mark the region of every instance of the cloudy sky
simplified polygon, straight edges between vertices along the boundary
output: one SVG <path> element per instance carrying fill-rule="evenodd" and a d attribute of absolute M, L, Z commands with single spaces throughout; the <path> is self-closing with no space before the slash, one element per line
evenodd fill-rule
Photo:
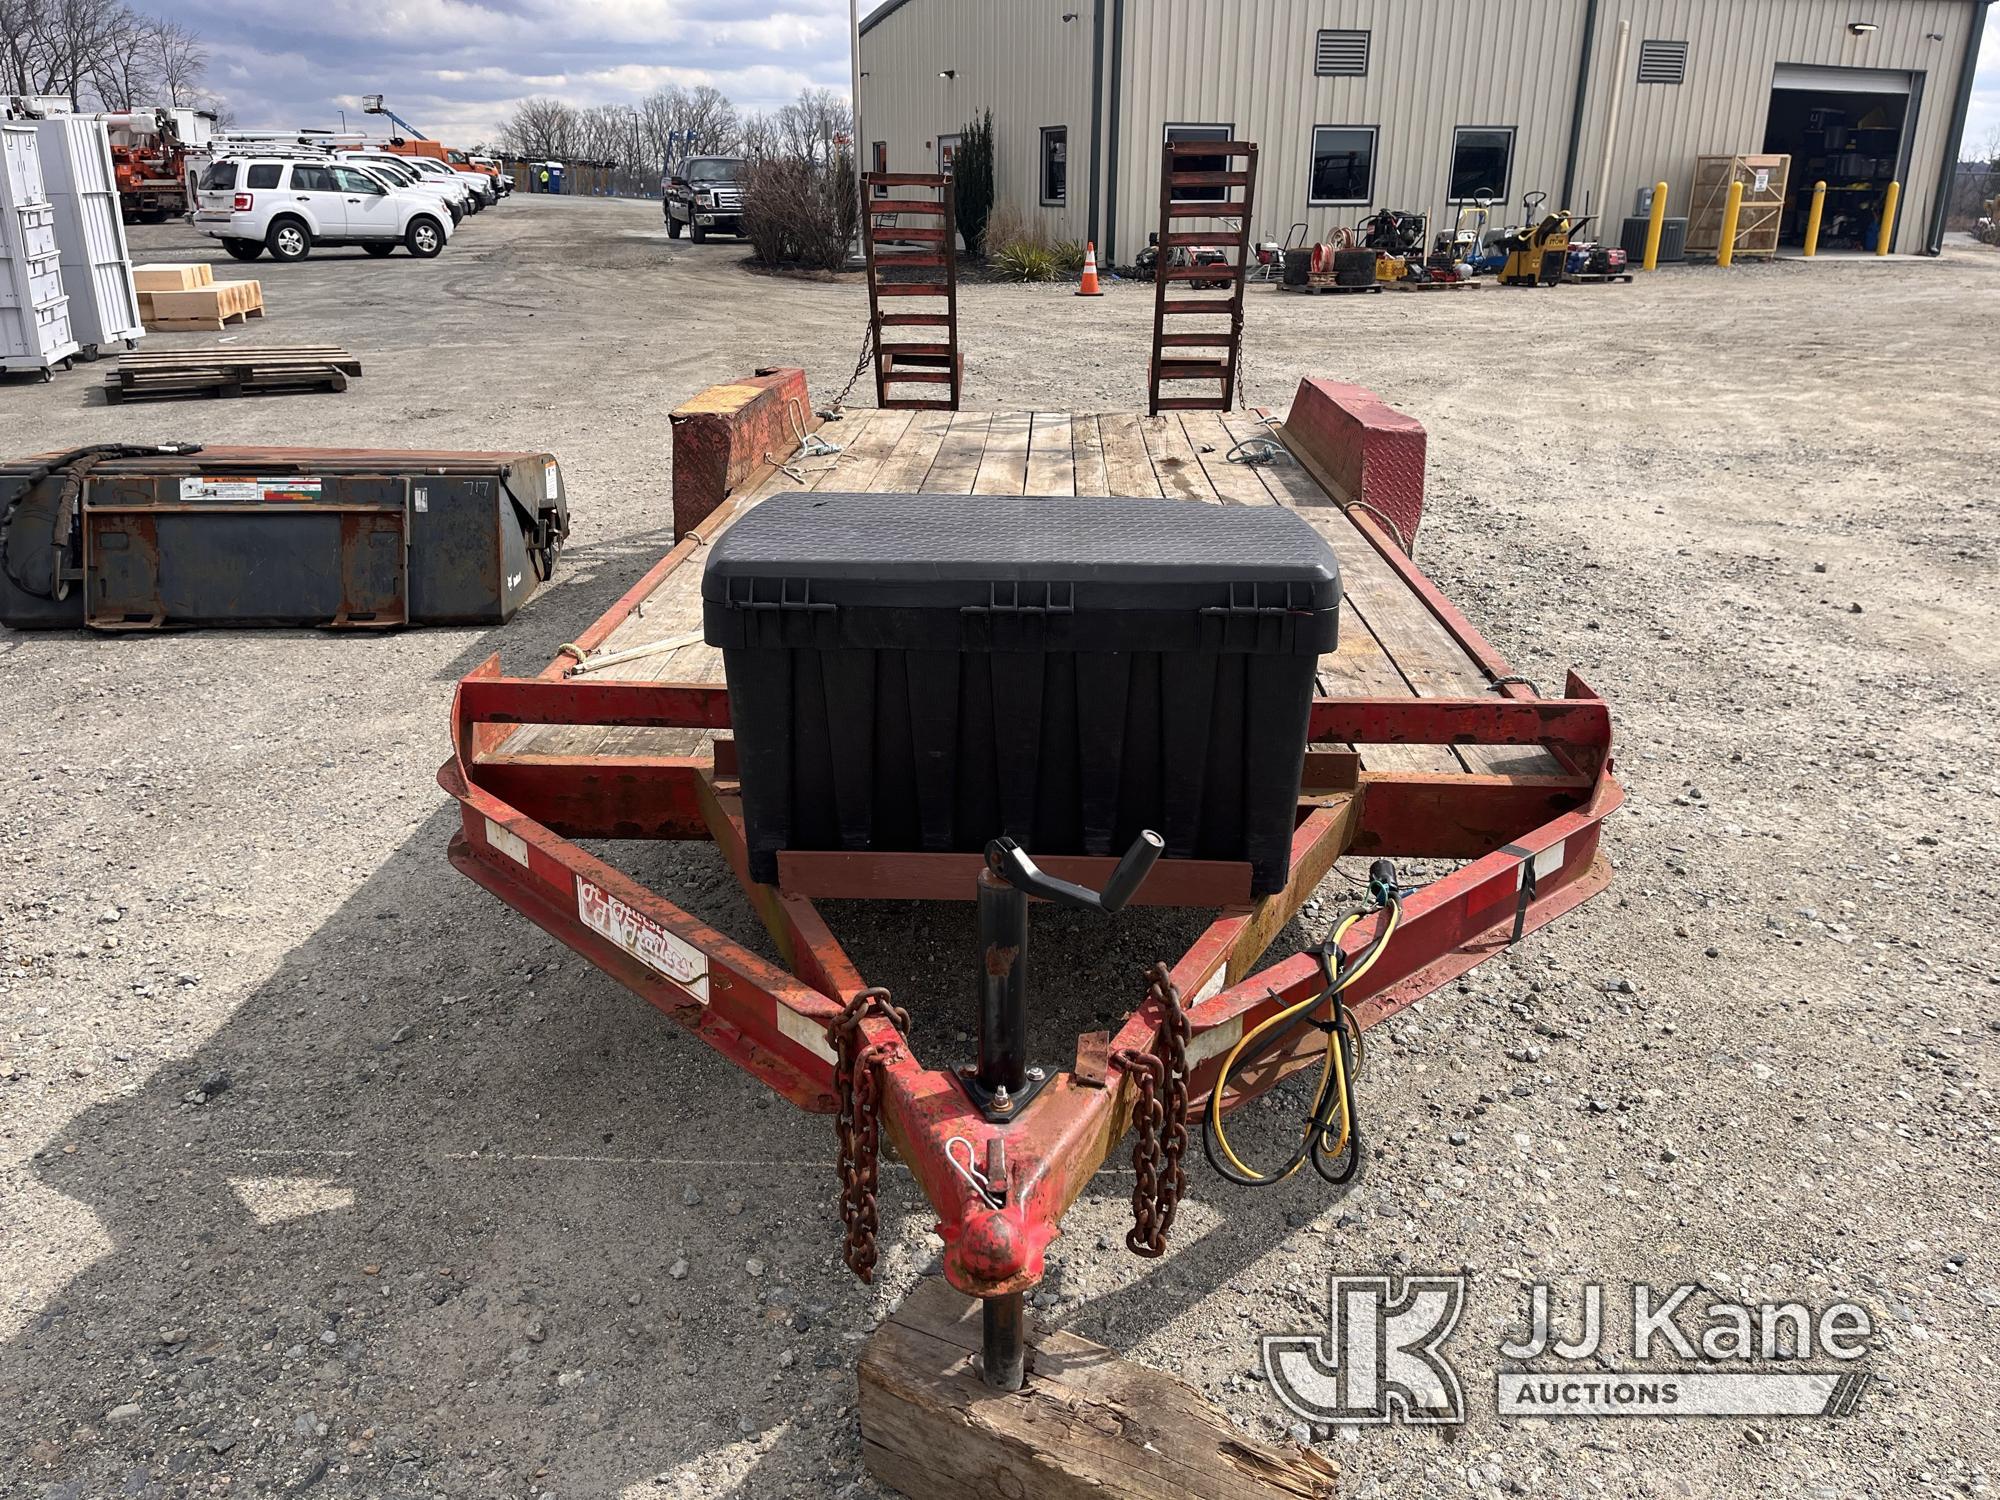
<path fill-rule="evenodd" d="M 381 91 L 401 114 L 429 134 L 469 142 L 492 137 L 518 99 L 546 92 L 578 104 L 630 102 L 663 83 L 713 84 L 744 108 L 771 108 L 810 84 L 848 89 L 845 0 L 364 0 L 179 0 L 155 6 L 188 23 L 204 37 L 212 55 L 211 86 L 230 100 L 243 127 L 337 125 L 341 108 L 354 126 L 361 95 Z M 2000 15 L 1995 15 L 1984 42 L 1967 147 L 1982 145 L 2000 131 Z M 864 14 L 880 0 L 862 0 Z"/>

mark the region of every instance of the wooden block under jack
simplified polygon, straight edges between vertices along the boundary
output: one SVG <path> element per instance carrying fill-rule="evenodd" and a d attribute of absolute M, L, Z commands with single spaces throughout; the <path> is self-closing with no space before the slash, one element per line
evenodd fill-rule
<path fill-rule="evenodd" d="M 868 1340 L 858 1368 L 864 1460 L 873 1477 L 914 1500 L 983 1500 L 992 1495 L 1059 1500 L 1333 1500 L 1340 1470 L 1330 1460 L 1300 1445 L 1263 1443 L 1238 1429 L 1221 1410 L 1186 1384 L 1072 1334 L 1028 1328 L 1028 1381 L 1020 1393 L 1002 1393 L 985 1385 L 975 1364 L 982 1332 L 979 1305 L 938 1277 L 924 1280 Z"/>

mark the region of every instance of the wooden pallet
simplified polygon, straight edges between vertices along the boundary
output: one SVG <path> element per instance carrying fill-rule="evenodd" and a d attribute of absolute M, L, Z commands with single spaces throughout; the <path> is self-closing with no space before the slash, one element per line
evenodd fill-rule
<path fill-rule="evenodd" d="M 198 331 L 218 331 L 231 324 L 265 317 L 260 281 L 254 280 L 222 282 L 195 289 L 146 293 L 141 298 L 141 311 L 149 329 L 161 332 Z"/>
<path fill-rule="evenodd" d="M 1232 410 L 1238 370 L 1258 157 L 1256 144 L 1233 141 L 1169 141 L 1163 146 L 1152 354 L 1149 366 L 1149 415 L 1168 410 Z M 1172 265 L 1176 249 L 1219 248 L 1226 259 L 1222 265 Z M 1227 317 L 1227 330 L 1168 331 L 1169 319 Z M 1215 394 L 1169 396 L 1162 393 L 1167 382 L 1215 382 Z M 1223 298 L 1197 295 L 1219 285 L 1228 293 Z M 1192 223 L 1209 220 L 1214 228 L 1194 229 Z M 1219 162 L 1221 171 L 1200 163 Z M 1206 352 L 1172 354 L 1173 349 Z"/>
<path fill-rule="evenodd" d="M 1439 282 L 1440 281 L 1418 282 L 1406 279 L 1390 284 L 1390 289 L 1398 291 L 1413 292 L 1435 292 L 1477 289 L 1480 284 L 1475 281 Z"/>
<path fill-rule="evenodd" d="M 1565 273 L 1563 280 L 1565 284 L 1606 284 L 1619 282 L 1630 283 L 1634 281 L 1633 275 L 1628 273 Z"/>
<path fill-rule="evenodd" d="M 1278 290 L 1294 294 L 1320 295 L 1377 293 L 1385 289 L 1379 281 L 1367 285 L 1355 286 L 1340 285 L 1329 281 L 1313 281 L 1300 285 L 1278 283 Z"/>
<path fill-rule="evenodd" d="M 360 360 L 337 346 L 285 347 L 138 352 L 121 355 L 117 369 L 106 377 L 105 396 L 108 403 L 145 399 L 175 399 L 195 396 L 228 397 L 308 390 L 345 391 L 349 378 L 362 375 Z"/>
<path fill-rule="evenodd" d="M 887 409 L 958 411 L 963 384 L 963 358 L 957 344 L 955 229 L 955 201 L 952 178 L 940 174 L 871 173 L 864 176 L 864 233 L 877 405 Z M 892 395 L 891 386 L 918 386 L 925 394 Z M 888 336 L 890 330 L 923 330 L 905 335 Z M 918 304 L 916 298 L 942 300 Z"/>

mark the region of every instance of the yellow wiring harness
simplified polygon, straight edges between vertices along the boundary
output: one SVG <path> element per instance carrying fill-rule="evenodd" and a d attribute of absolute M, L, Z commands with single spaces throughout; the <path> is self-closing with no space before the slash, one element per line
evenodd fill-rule
<path fill-rule="evenodd" d="M 1329 981 L 1321 992 L 1272 1014 L 1245 1034 L 1226 1055 L 1210 1093 L 1204 1123 L 1204 1146 L 1212 1164 L 1228 1179 L 1246 1186 L 1267 1186 L 1286 1180 L 1310 1159 L 1322 1176 L 1336 1183 L 1348 1181 L 1359 1162 L 1359 1142 L 1352 1116 L 1352 1065 L 1348 1049 L 1358 1041 L 1358 1028 L 1350 1033 L 1351 1020 L 1340 1003 L 1340 996 L 1368 973 L 1385 950 L 1401 919 L 1401 901 L 1393 896 L 1385 903 L 1383 928 L 1363 956 L 1349 969 L 1336 968 L 1341 942 L 1365 914 L 1356 912 L 1345 917 L 1319 951 Z M 1280 1027 L 1292 1027 L 1309 1022 L 1325 1031 L 1325 1057 L 1309 1124 L 1300 1148 L 1282 1170 L 1267 1174 L 1245 1164 L 1233 1149 L 1222 1126 L 1222 1101 L 1229 1079 L 1245 1052 Z M 1337 1162 L 1352 1144 L 1354 1150 L 1347 1167 L 1337 1173 L 1322 1164 L 1322 1159 Z M 1311 1013 L 1324 1003 L 1332 1007 L 1327 1022 L 1311 1021 Z"/>

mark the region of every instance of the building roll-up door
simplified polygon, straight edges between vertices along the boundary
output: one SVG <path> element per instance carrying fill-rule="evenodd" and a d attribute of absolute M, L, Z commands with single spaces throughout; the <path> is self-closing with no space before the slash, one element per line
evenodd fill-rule
<path fill-rule="evenodd" d="M 1913 76 L 1907 71 L 1789 64 L 1780 64 L 1776 67 L 1772 87 L 1778 90 L 1798 90 L 1819 93 L 1833 92 L 1870 94 L 1911 93 Z"/>

